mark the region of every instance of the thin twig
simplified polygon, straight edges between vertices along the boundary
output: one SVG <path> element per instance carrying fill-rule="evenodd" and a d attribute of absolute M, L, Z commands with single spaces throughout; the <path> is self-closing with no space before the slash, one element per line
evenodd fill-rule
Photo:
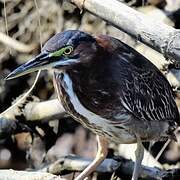
<path fill-rule="evenodd" d="M 37 74 L 34 82 L 30 89 L 22 96 L 24 97 L 22 97 L 7 109 L 0 114 L 0 119 L 2 117 L 10 111 L 24 100 L 30 93 L 34 88 L 39 77 L 40 73 L 40 72 L 39 70 Z"/>
<path fill-rule="evenodd" d="M 3 1 L 4 3 L 3 2 L 4 6 L 4 11 L 5 23 L 5 27 L 7 36 L 9 36 L 8 25 L 7 17 L 6 6 L 6 0 Z M 11 55 L 11 49 L 9 47 L 9 51 Z"/>
<path fill-rule="evenodd" d="M 156 161 L 158 161 L 160 157 L 168 145 L 170 144 L 171 140 L 172 139 L 168 139 L 161 149 L 158 153 L 156 157 L 155 158 Z"/>

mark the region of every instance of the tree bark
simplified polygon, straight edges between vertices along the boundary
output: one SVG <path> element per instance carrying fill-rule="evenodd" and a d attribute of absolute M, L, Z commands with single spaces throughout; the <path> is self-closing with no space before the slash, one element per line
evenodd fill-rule
<path fill-rule="evenodd" d="M 35 44 L 27 45 L 19 41 L 16 41 L 18 40 L 12 38 L 5 34 L 1 32 L 0 33 L 0 42 L 1 42 L 10 47 L 18 51 L 23 53 L 27 53 L 31 52 L 36 48 L 37 48 L 38 45 Z"/>
<path fill-rule="evenodd" d="M 47 121 L 56 119 L 60 119 L 66 117 L 67 115 L 58 99 L 55 99 L 41 102 L 31 101 L 26 101 L 27 97 L 26 99 L 13 109 L 4 114 L 2 115 L 4 116 L 0 116 L 0 120 L 2 118 L 11 120 L 15 120 L 17 116 L 24 116 L 24 118 L 28 121 L 40 121 L 42 120 Z M 23 106 L 23 107 L 20 106 L 24 105 Z"/>
<path fill-rule="evenodd" d="M 143 43 L 151 47 L 164 55 L 165 57 L 176 61 L 175 66 L 180 69 L 180 31 L 172 27 L 162 23 L 143 14 L 135 10 L 116 0 L 70 0 L 71 2 L 76 4 L 78 7 L 82 7 L 87 10 L 93 14 L 98 16 L 105 20 L 124 32 L 132 36 Z"/>
<path fill-rule="evenodd" d="M 82 171 L 90 164 L 92 160 L 91 159 L 68 155 L 69 156 L 62 157 L 58 160 L 40 171 L 46 172 L 54 174 L 59 174 L 63 171 L 65 170 L 74 171 Z M 103 173 L 108 173 L 106 172 L 112 173 L 115 171 L 117 177 L 127 176 L 131 177 L 134 167 L 134 162 L 130 160 L 120 157 L 118 157 L 114 159 L 106 159 L 97 167 L 96 172 Z M 161 180 L 166 179 L 171 179 L 171 177 L 178 178 L 180 175 L 180 169 L 167 170 L 162 170 L 158 168 L 153 167 L 142 166 L 142 169 L 140 173 L 139 177 L 145 179 L 152 179 L 156 180 L 161 179 Z"/>
<path fill-rule="evenodd" d="M 0 170 L 0 180 L 66 180 L 62 178 L 61 177 L 53 175 L 49 173 L 33 172 L 22 171 L 8 170 Z"/>

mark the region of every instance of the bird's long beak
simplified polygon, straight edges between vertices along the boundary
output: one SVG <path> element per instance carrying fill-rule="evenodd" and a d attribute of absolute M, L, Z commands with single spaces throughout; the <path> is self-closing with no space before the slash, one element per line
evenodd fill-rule
<path fill-rule="evenodd" d="M 5 79 L 8 80 L 19 77 L 24 75 L 38 70 L 42 70 L 48 68 L 46 67 L 50 64 L 49 60 L 50 62 L 50 57 L 48 56 L 51 56 L 47 53 L 42 53 L 40 54 L 34 58 L 30 60 L 26 63 L 22 65 L 9 74 Z"/>
<path fill-rule="evenodd" d="M 22 76 L 26 74 L 31 73 L 36 71 L 41 70 L 52 68 L 56 68 L 61 69 L 69 67 L 78 63 L 79 63 L 79 56 L 74 56 L 73 58 L 65 57 L 67 56 L 62 56 L 61 54 L 57 56 L 52 53 L 50 53 L 44 52 L 40 54 L 26 63 L 22 65 L 9 74 L 5 79 L 6 80 L 8 80 Z"/>

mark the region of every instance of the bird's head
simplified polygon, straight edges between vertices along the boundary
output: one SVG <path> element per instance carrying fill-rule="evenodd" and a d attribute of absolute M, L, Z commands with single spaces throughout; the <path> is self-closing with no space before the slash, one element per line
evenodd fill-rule
<path fill-rule="evenodd" d="M 9 74 L 6 79 L 11 79 L 33 72 L 39 70 L 49 69 L 52 68 L 61 70 L 65 69 L 74 68 L 72 67 L 78 64 L 87 64 L 94 59 L 95 56 L 97 56 L 98 50 L 100 47 L 97 42 L 95 38 L 88 34 L 77 30 L 69 30 L 55 35 L 45 43 L 41 53 L 37 56 L 26 63 L 22 65 Z"/>

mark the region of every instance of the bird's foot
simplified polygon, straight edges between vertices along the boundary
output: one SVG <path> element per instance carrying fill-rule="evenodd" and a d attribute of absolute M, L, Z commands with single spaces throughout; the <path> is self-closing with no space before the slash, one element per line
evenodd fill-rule
<path fill-rule="evenodd" d="M 83 180 L 94 171 L 95 171 L 98 165 L 106 158 L 108 151 L 108 141 L 103 137 L 97 136 L 98 146 L 98 153 L 97 151 L 96 157 L 91 164 L 87 166 L 83 172 L 74 179 L 76 180 Z"/>

